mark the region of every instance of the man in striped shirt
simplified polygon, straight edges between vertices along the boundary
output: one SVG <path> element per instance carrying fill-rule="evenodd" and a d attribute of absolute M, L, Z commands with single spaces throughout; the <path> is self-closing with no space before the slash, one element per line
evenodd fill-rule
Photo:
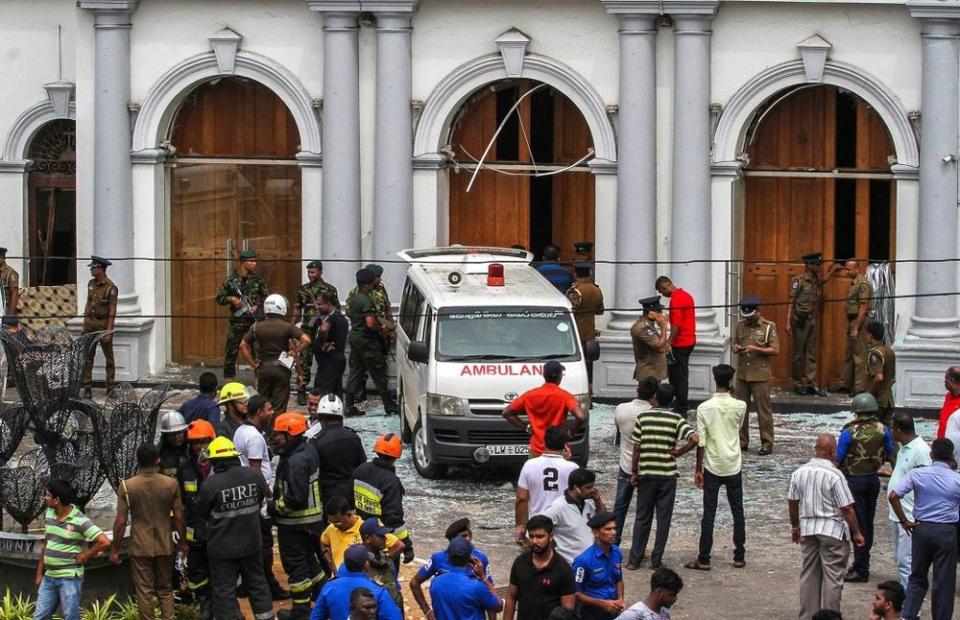
<path fill-rule="evenodd" d="M 832 434 L 821 434 L 817 439 L 814 458 L 793 472 L 788 492 L 789 514 L 792 528 L 791 535 L 793 543 L 801 545 L 802 565 L 800 580 L 800 618 L 807 619 L 821 609 L 839 611 L 846 567 L 850 551 L 849 540 L 851 536 L 856 546 L 863 547 L 865 540 L 859 529 L 852 495 L 843 474 L 835 467 L 836 440 Z"/>
<path fill-rule="evenodd" d="M 44 545 L 35 578 L 38 594 L 33 620 L 50 620 L 59 606 L 64 620 L 81 620 L 80 602 L 85 564 L 91 559 L 104 552 L 110 547 L 110 542 L 106 535 L 73 504 L 74 494 L 68 482 L 52 479 L 48 484 L 45 496 L 46 507 Z M 87 548 L 87 542 L 93 545 Z"/>
<path fill-rule="evenodd" d="M 669 532 L 676 493 L 677 471 L 676 458 L 693 449 L 699 441 L 699 437 L 682 416 L 669 409 L 674 396 L 673 386 L 660 385 L 652 401 L 653 408 L 639 413 L 632 437 L 634 445 L 631 463 L 631 484 L 637 488 L 637 509 L 627 570 L 637 570 L 642 560 L 649 537 L 655 510 L 657 522 L 657 533 L 651 556 L 651 569 L 660 568 Z"/>

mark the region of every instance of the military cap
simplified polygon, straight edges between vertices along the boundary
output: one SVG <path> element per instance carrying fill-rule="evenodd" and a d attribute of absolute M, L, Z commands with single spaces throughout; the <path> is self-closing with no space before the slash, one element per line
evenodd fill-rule
<path fill-rule="evenodd" d="M 241 261 L 253 260 L 257 258 L 257 253 L 255 250 L 251 250 L 247 249 L 248 250 L 243 250 L 239 253 L 239 257 Z"/>
<path fill-rule="evenodd" d="M 91 256 L 91 262 L 87 266 L 88 268 L 95 267 L 101 267 L 105 268 L 113 264 L 112 262 L 104 258 L 95 255 Z"/>
<path fill-rule="evenodd" d="M 470 522 L 469 518 L 464 517 L 455 521 L 449 525 L 445 532 L 445 537 L 449 540 L 456 538 L 470 529 Z"/>
<path fill-rule="evenodd" d="M 382 276 L 384 270 L 382 266 L 374 263 L 368 264 L 363 268 L 371 272 L 377 277 Z"/>
<path fill-rule="evenodd" d="M 587 525 L 592 529 L 598 529 L 615 520 L 616 516 L 613 512 L 605 511 L 596 514 L 588 520 Z"/>
<path fill-rule="evenodd" d="M 575 253 L 585 254 L 589 254 L 593 249 L 595 243 L 588 241 L 580 241 L 574 243 L 574 247 Z"/>
<path fill-rule="evenodd" d="M 660 295 L 653 296 L 641 299 L 639 301 L 644 311 L 658 311 L 663 309 Z"/>
<path fill-rule="evenodd" d="M 802 256 L 803 261 L 808 264 L 815 264 L 819 265 L 823 263 L 823 257 L 822 253 L 818 252 L 812 252 L 814 253 L 809 253 Z"/>
<path fill-rule="evenodd" d="M 306 269 L 314 269 L 323 270 L 323 266 L 321 260 L 313 260 L 306 264 Z"/>
<path fill-rule="evenodd" d="M 370 284 L 374 282 L 377 276 L 374 272 L 368 269 L 364 268 L 357 271 L 356 274 L 356 283 L 359 285 L 363 285 Z"/>
<path fill-rule="evenodd" d="M 590 275 L 592 264 L 588 262 L 584 261 L 579 261 L 574 264 L 575 273 L 579 277 L 586 277 Z"/>
<path fill-rule="evenodd" d="M 741 315 L 748 316 L 753 314 L 761 304 L 759 297 L 753 296 L 749 296 L 741 299 L 739 303 Z"/>
<path fill-rule="evenodd" d="M 0 257 L 5 257 L 7 253 L 8 249 L 4 247 L 0 247 Z"/>

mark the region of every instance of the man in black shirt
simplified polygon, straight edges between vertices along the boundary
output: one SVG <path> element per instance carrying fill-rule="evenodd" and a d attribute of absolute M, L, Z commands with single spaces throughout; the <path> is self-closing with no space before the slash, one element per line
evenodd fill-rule
<path fill-rule="evenodd" d="M 541 620 L 548 617 L 553 609 L 560 606 L 573 611 L 575 604 L 575 578 L 570 565 L 553 549 L 553 521 L 544 515 L 537 515 L 528 520 L 526 526 L 530 549 L 516 558 L 511 568 L 508 595 L 504 612 L 504 620 Z"/>
<path fill-rule="evenodd" d="M 241 575 L 256 620 L 268 620 L 274 618 L 272 597 L 264 575 L 261 553 L 260 508 L 265 496 L 266 488 L 264 478 L 260 473 L 240 464 L 240 456 L 231 440 L 219 436 L 211 442 L 207 449 L 207 458 L 212 462 L 215 474 L 205 480 L 196 502 L 197 516 L 207 519 L 207 549 L 214 614 L 216 618 L 238 619 L 243 617 L 237 601 L 237 579 Z"/>
<path fill-rule="evenodd" d="M 309 445 L 316 451 L 319 462 L 319 480 L 324 506 L 335 496 L 343 497 L 352 508 L 354 504 L 354 471 L 367 460 L 361 440 L 354 430 L 344 426 L 342 408 L 336 407 L 321 407 L 318 416 L 323 430 L 309 441 Z"/>
<path fill-rule="evenodd" d="M 343 397 L 343 376 L 346 366 L 345 349 L 348 331 L 348 320 L 337 308 L 336 293 L 324 292 L 319 297 L 319 314 L 316 320 L 315 338 L 313 342 L 313 351 L 317 365 L 314 387 L 320 390 L 322 394 L 333 393 L 339 397 Z"/>

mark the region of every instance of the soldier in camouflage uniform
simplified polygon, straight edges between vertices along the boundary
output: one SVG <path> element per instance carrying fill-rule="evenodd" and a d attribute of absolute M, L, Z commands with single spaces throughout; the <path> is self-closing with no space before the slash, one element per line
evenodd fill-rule
<path fill-rule="evenodd" d="M 875 321 L 868 324 L 866 330 L 866 338 L 870 348 L 867 357 L 868 362 L 867 375 L 867 391 L 875 397 L 878 405 L 878 418 L 887 428 L 891 426 L 894 404 L 892 387 L 895 382 L 895 352 L 885 344 L 884 326 L 880 323 Z"/>
<path fill-rule="evenodd" d="M 878 404 L 872 394 L 864 393 L 854 397 L 851 407 L 857 418 L 845 425 L 838 440 L 836 454 L 837 463 L 846 476 L 848 485 L 852 495 L 859 528 L 865 539 L 865 546 L 854 548 L 854 561 L 844 578 L 847 582 L 866 582 L 869 578 L 870 551 L 874 538 L 874 524 L 877 501 L 880 490 L 878 471 L 884 462 L 891 459 L 894 449 L 891 431 L 877 419 Z"/>
<path fill-rule="evenodd" d="M 369 372 L 380 394 L 386 415 L 394 415 L 398 413 L 398 406 L 390 397 L 388 383 L 386 354 L 383 347 L 387 327 L 378 315 L 379 310 L 376 306 L 370 294 L 378 279 L 372 271 L 365 268 L 356 273 L 357 290 L 348 307 L 351 325 L 348 341 L 350 347 L 349 364 L 349 374 L 345 396 L 345 415 L 349 417 L 365 414 L 356 405 L 356 395 Z"/>
<path fill-rule="evenodd" d="M 7 248 L 0 247 L 0 288 L 2 292 L 5 314 L 12 315 L 16 315 L 20 291 L 19 284 L 19 276 L 18 272 L 8 265 L 6 261 Z"/>
<path fill-rule="evenodd" d="M 363 268 L 373 273 L 375 277 L 372 287 L 367 293 L 374 309 L 376 318 L 385 329 L 379 334 L 380 346 L 385 358 L 390 348 L 390 343 L 396 339 L 395 324 L 389 297 L 385 287 L 382 282 L 383 267 L 378 264 L 370 263 Z M 358 380 L 358 392 L 354 395 L 357 401 L 366 400 L 367 373 L 362 370 Z M 348 319 L 354 320 L 350 315 L 351 304 L 360 287 L 354 287 L 348 294 L 345 307 Z"/>
<path fill-rule="evenodd" d="M 236 375 L 236 360 L 239 349 L 239 344 L 245 334 L 262 315 L 262 304 L 269 293 L 266 285 L 260 277 L 255 273 L 257 253 L 252 250 L 242 250 L 239 256 L 241 263 L 240 271 L 226 279 L 220 288 L 216 297 L 217 303 L 224 306 L 229 306 L 231 310 L 226 342 L 223 376 L 226 381 L 232 380 Z"/>
<path fill-rule="evenodd" d="M 318 307 L 322 293 L 329 293 L 333 296 L 336 309 L 340 310 L 340 304 L 336 287 L 324 281 L 322 275 L 322 261 L 314 260 L 307 264 L 306 269 L 308 281 L 300 286 L 297 291 L 293 324 L 303 321 L 300 328 L 312 338 L 316 338 L 316 321 L 319 314 Z M 299 363 L 297 402 L 301 406 L 306 405 L 306 385 L 310 382 L 313 357 L 312 349 L 308 347 L 301 351 Z"/>
<path fill-rule="evenodd" d="M 109 260 L 93 255 L 88 266 L 93 277 L 88 283 L 87 299 L 84 314 L 82 334 L 100 331 L 109 331 L 113 329 L 116 316 L 118 297 L 118 288 L 106 275 L 106 269 L 112 264 Z M 105 376 L 108 395 L 113 392 L 115 377 L 115 366 L 111 333 L 103 337 L 98 343 L 105 357 Z M 92 374 L 96 349 L 94 346 L 89 352 L 86 358 L 83 376 L 83 398 L 91 398 Z"/>
<path fill-rule="evenodd" d="M 842 373 L 838 390 L 856 394 L 866 390 L 867 348 L 865 329 L 871 305 L 873 292 L 870 284 L 860 272 L 858 260 L 849 260 L 845 266 L 846 272 L 851 281 L 844 307 L 844 311 L 847 319 L 847 342 Z"/>
<path fill-rule="evenodd" d="M 823 286 L 834 274 L 836 264 L 832 267 L 826 278 L 822 279 L 820 275 L 823 258 L 820 252 L 802 255 L 805 266 L 804 272 L 791 279 L 787 312 L 786 331 L 792 338 L 792 374 L 795 392 L 799 394 L 817 394 L 818 390 L 816 385 L 818 336 L 816 318 L 816 303 L 822 295 Z"/>

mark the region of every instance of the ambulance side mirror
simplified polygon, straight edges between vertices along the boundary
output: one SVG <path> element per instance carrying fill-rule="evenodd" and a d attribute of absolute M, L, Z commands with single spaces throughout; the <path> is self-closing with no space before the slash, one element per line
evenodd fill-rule
<path fill-rule="evenodd" d="M 584 354 L 586 361 L 591 362 L 597 361 L 600 356 L 600 347 L 599 342 L 595 340 L 591 340 L 586 343 L 584 349 Z"/>
<path fill-rule="evenodd" d="M 412 362 L 425 364 L 429 362 L 429 350 L 428 346 L 425 342 L 417 341 L 410 341 L 407 352 L 407 358 Z"/>

